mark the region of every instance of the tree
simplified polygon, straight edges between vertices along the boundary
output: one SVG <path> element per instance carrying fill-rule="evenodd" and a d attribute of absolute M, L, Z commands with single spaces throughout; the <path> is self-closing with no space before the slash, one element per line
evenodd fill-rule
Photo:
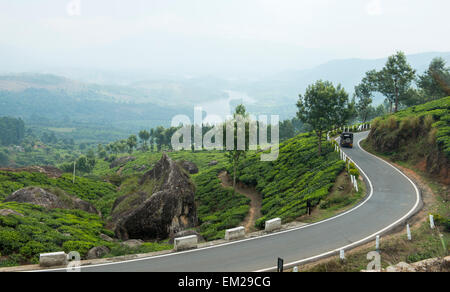
<path fill-rule="evenodd" d="M 130 155 L 133 151 L 133 150 L 137 145 L 137 139 L 136 135 L 132 135 L 127 139 L 126 143 L 128 146 Z"/>
<path fill-rule="evenodd" d="M 94 152 L 93 149 L 89 149 L 87 155 L 86 154 L 87 162 L 91 168 L 92 170 L 95 166 L 96 162 L 96 157 Z"/>
<path fill-rule="evenodd" d="M 423 90 L 423 93 L 426 99 L 426 102 L 429 101 L 442 98 L 450 95 L 450 68 L 446 67 L 446 63 L 444 59 L 440 58 L 434 58 L 429 66 L 428 70 L 422 75 L 418 76 L 417 84 L 419 88 Z"/>
<path fill-rule="evenodd" d="M 279 132 L 281 142 L 282 141 L 284 141 L 293 137 L 294 137 L 295 133 L 295 130 L 292 120 L 286 120 L 280 123 Z"/>
<path fill-rule="evenodd" d="M 143 144 L 143 150 L 146 151 L 147 149 L 147 142 L 150 138 L 150 134 L 147 130 L 143 130 L 139 132 L 139 137 L 141 141 Z"/>
<path fill-rule="evenodd" d="M 372 97 L 372 93 L 373 89 L 370 83 L 367 79 L 368 78 L 364 78 L 362 82 L 358 85 L 355 88 L 355 97 L 359 100 L 356 104 L 356 109 L 358 113 L 358 115 L 361 121 L 365 123 L 368 119 L 370 114 L 371 109 L 371 105 L 373 101 Z"/>
<path fill-rule="evenodd" d="M 0 117 L 0 145 L 7 146 L 15 144 L 15 145 L 19 145 L 22 141 L 24 137 L 25 133 L 25 127 L 24 123 L 20 118 L 18 119 L 10 117 Z"/>
<path fill-rule="evenodd" d="M 150 149 L 152 153 L 154 151 L 155 135 L 155 130 L 152 128 L 150 131 Z"/>
<path fill-rule="evenodd" d="M 155 141 L 156 139 L 157 149 L 159 151 L 161 151 L 162 147 L 164 143 L 164 137 L 163 132 L 164 134 L 164 128 L 162 126 L 158 126 L 155 130 L 154 133 Z"/>
<path fill-rule="evenodd" d="M 322 150 L 322 139 L 323 135 L 326 131 L 330 130 L 335 126 L 343 126 L 347 122 L 351 115 L 351 109 L 349 108 L 348 95 L 340 84 L 335 88 L 331 82 L 319 80 L 315 84 L 308 86 L 304 96 L 300 95 L 297 104 L 298 109 L 297 116 L 302 122 L 309 124 L 316 133 L 318 138 L 318 154 L 320 157 Z"/>
<path fill-rule="evenodd" d="M 411 86 L 411 84 L 415 77 L 415 71 L 407 62 L 407 58 L 403 52 L 398 52 L 394 55 L 389 57 L 385 66 L 381 71 L 374 73 L 374 71 L 370 71 L 367 76 L 369 80 L 371 80 L 375 86 L 376 90 L 385 96 L 390 103 L 391 109 L 394 103 L 394 112 L 397 112 L 399 108 L 399 104 L 407 95 L 407 93 Z"/>
<path fill-rule="evenodd" d="M 237 170 L 239 162 L 241 158 L 245 157 L 246 154 L 249 148 L 249 141 L 248 136 L 249 136 L 248 114 L 244 105 L 241 104 L 236 107 L 232 122 L 234 126 L 234 138 L 233 136 L 234 141 L 233 146 L 234 144 L 233 150 L 228 150 L 226 155 L 230 162 L 233 166 L 233 193 L 235 193 L 236 182 Z M 245 139 L 245 145 L 244 150 L 238 149 L 238 120 L 242 118 L 244 120 L 245 130 L 244 129 Z M 223 136 L 226 137 L 226 135 Z"/>
<path fill-rule="evenodd" d="M 4 151 L 0 151 L 0 166 L 7 166 L 9 164 L 9 160 L 8 156 Z"/>

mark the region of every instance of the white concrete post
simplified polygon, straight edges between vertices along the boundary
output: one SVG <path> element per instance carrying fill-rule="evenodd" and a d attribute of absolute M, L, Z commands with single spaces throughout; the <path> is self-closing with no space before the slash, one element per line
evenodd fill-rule
<path fill-rule="evenodd" d="M 340 251 L 340 260 L 343 261 L 345 260 L 345 252 L 342 248 Z"/>
<path fill-rule="evenodd" d="M 298 272 L 298 268 L 296 265 L 293 269 L 293 272 Z"/>
<path fill-rule="evenodd" d="M 378 234 L 376 237 L 376 250 L 379 250 L 380 248 L 380 237 Z"/>
<path fill-rule="evenodd" d="M 356 192 L 359 192 L 358 184 L 356 178 L 355 179 L 355 186 Z"/>
<path fill-rule="evenodd" d="M 407 237 L 410 242 L 412 239 L 411 232 L 409 224 L 407 224 Z"/>
<path fill-rule="evenodd" d="M 239 239 L 245 237 L 245 228 L 242 226 L 239 227 L 231 229 L 227 229 L 225 232 L 225 240 L 234 240 Z"/>
<path fill-rule="evenodd" d="M 432 214 L 429 215 L 430 225 L 431 229 L 434 229 L 435 227 L 434 218 Z"/>
<path fill-rule="evenodd" d="M 174 247 L 175 251 L 180 251 L 197 248 L 198 241 L 198 237 L 196 235 L 192 235 L 190 236 L 175 238 L 174 241 Z"/>

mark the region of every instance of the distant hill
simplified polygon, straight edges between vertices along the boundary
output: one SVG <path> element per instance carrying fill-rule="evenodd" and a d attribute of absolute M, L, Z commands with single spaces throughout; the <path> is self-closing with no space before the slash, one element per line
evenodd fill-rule
<path fill-rule="evenodd" d="M 387 61 L 387 58 L 369 60 L 359 59 L 348 59 L 331 61 L 307 70 L 289 71 L 274 75 L 250 84 L 242 85 L 241 90 L 246 91 L 248 95 L 264 103 L 267 100 L 280 105 L 280 103 L 291 105 L 295 103 L 299 94 L 303 94 L 308 86 L 317 80 L 321 79 L 331 81 L 336 84 L 340 83 L 349 93 L 353 94 L 355 85 L 359 83 L 367 71 L 374 69 L 381 69 Z M 450 66 L 450 52 L 438 53 L 440 52 L 432 52 L 407 56 L 408 61 L 417 72 L 418 74 L 422 74 L 428 67 L 432 59 L 436 57 L 442 57 Z M 384 97 L 378 96 L 374 102 L 378 104 L 383 102 Z"/>
<path fill-rule="evenodd" d="M 299 94 L 303 94 L 307 86 L 320 79 L 329 80 L 336 84 L 340 83 L 352 95 L 355 87 L 369 70 L 382 68 L 388 58 L 371 60 L 355 59 L 334 60 L 310 69 L 288 71 L 253 80 L 233 79 L 227 80 L 210 76 L 182 77 L 155 76 L 139 79 L 139 75 L 131 76 L 128 82 L 116 82 L 112 85 L 81 82 L 55 75 L 30 73 L 0 76 L 0 99 L 3 103 L 0 114 L 24 117 L 26 119 L 32 116 L 40 116 L 51 119 L 58 118 L 87 121 L 93 123 L 119 124 L 133 129 L 147 125 L 152 127 L 160 124 L 167 126 L 174 115 L 181 114 L 193 115 L 194 106 L 220 101 L 219 111 L 223 108 L 228 110 L 242 101 L 253 114 L 279 114 L 282 120 L 293 117 L 297 111 L 295 105 Z M 443 57 L 450 66 L 450 52 L 432 52 L 407 56 L 409 63 L 422 75 L 434 57 Z M 249 97 L 241 100 L 230 98 L 228 91 L 233 91 Z M 384 97 L 377 94 L 374 104 L 383 103 Z M 31 102 L 23 102 L 29 98 Z"/>

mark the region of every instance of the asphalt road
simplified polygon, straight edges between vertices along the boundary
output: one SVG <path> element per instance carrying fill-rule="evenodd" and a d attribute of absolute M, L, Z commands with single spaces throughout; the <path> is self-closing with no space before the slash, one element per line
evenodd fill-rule
<path fill-rule="evenodd" d="M 253 239 L 239 241 L 217 246 L 149 258 L 118 263 L 82 267 L 80 271 L 109 271 L 113 272 L 126 271 L 212 272 L 217 271 L 229 272 L 244 271 L 266 271 L 274 268 L 279 257 L 283 258 L 286 266 L 290 266 L 338 252 L 342 248 L 348 249 L 368 241 L 374 240 L 375 236 L 405 221 L 419 205 L 419 192 L 412 182 L 397 170 L 388 164 L 361 149 L 358 144 L 352 149 L 343 150 L 358 166 L 365 174 L 369 188 L 367 198 L 357 206 L 346 212 L 330 219 L 296 229 Z M 355 134 L 355 144 L 367 136 L 367 132 Z"/>

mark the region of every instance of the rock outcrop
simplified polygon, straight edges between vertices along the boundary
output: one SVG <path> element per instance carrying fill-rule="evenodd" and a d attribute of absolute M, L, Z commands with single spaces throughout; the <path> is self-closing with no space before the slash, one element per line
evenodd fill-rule
<path fill-rule="evenodd" d="M 188 175 L 173 161 L 164 153 L 161 159 L 154 168 L 143 175 L 138 184 L 136 191 L 121 197 L 115 201 L 112 212 L 112 220 L 115 226 L 115 232 L 117 237 L 123 240 L 134 239 L 152 240 L 157 239 L 166 239 L 178 232 L 193 227 L 197 226 L 197 217 L 194 194 L 195 194 L 195 188 Z"/>
<path fill-rule="evenodd" d="M 428 259 L 418 262 L 409 264 L 404 262 L 401 262 L 395 265 L 388 266 L 386 269 L 375 271 L 362 270 L 362 272 L 450 272 L 450 256 L 448 256 L 444 258 L 436 258 Z"/>
<path fill-rule="evenodd" d="M 187 171 L 191 174 L 195 174 L 199 172 L 199 170 L 196 164 L 192 162 L 188 161 L 181 161 L 179 162 L 181 166 L 181 167 Z"/>
<path fill-rule="evenodd" d="M 17 216 L 24 217 L 24 215 L 15 211 L 11 209 L 0 209 L 0 216 L 6 216 L 13 215 Z"/>
<path fill-rule="evenodd" d="M 58 178 L 62 176 L 63 172 L 63 171 L 55 167 L 51 166 L 28 166 L 30 167 L 14 168 L 0 168 L 0 171 L 15 172 L 35 172 L 42 173 L 46 175 L 51 178 Z"/>
<path fill-rule="evenodd" d="M 28 187 L 19 190 L 15 192 L 6 198 L 4 202 L 10 202 L 27 203 L 41 206 L 50 209 L 58 208 L 63 209 L 79 209 L 90 213 L 99 214 L 99 213 L 93 205 L 78 198 L 69 195 L 61 190 L 55 190 L 51 191 L 38 187 Z"/>
<path fill-rule="evenodd" d="M 122 166 L 131 161 L 134 161 L 136 158 L 132 156 L 124 156 L 119 158 L 118 158 L 113 161 L 110 165 L 110 169 L 117 167 Z"/>

